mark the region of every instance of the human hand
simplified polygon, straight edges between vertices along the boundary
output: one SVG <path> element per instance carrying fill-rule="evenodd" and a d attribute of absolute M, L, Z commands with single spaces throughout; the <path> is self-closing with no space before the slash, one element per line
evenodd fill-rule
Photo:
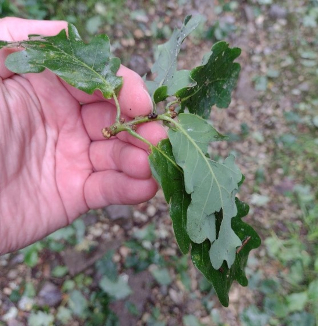
<path fill-rule="evenodd" d="M 116 110 L 112 102 L 104 99 L 98 92 L 90 95 L 69 86 L 48 70 L 38 74 L 15 75 L 5 68 L 4 61 L 10 50 L 3 48 L 0 52 L 0 237 L 0 253 L 5 253 L 22 248 L 69 224 L 80 215 L 88 210 L 113 204 L 136 204 L 148 200 L 154 196 L 157 190 L 157 184 L 151 176 L 146 145 L 126 133 L 120 133 L 117 137 L 107 140 L 102 137 L 101 129 L 112 124 L 115 120 Z M 123 115 L 127 119 L 151 113 L 151 101 L 142 80 L 136 73 L 122 66 L 117 73 L 123 77 L 124 82 L 118 98 Z M 55 35 L 62 29 L 68 28 L 66 22 L 56 21 L 36 21 L 13 18 L 0 19 L 0 40 L 17 41 L 27 39 L 28 34 Z M 153 122 L 138 126 L 138 133 L 154 144 L 166 137 L 164 129 L 159 123 Z"/>

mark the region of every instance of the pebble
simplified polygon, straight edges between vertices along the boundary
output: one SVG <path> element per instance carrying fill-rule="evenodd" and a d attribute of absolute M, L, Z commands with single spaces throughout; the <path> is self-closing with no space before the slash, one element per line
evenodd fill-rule
<path fill-rule="evenodd" d="M 168 286 L 167 285 L 164 285 L 160 286 L 160 293 L 164 296 L 166 296 L 168 293 Z"/>
<path fill-rule="evenodd" d="M 121 256 L 120 255 L 116 253 L 116 254 L 113 255 L 113 260 L 116 264 L 117 263 L 121 260 Z"/>
<path fill-rule="evenodd" d="M 130 219 L 132 215 L 132 213 L 131 206 L 127 205 L 111 205 L 105 208 L 107 215 L 110 220 L 114 221 L 122 219 Z"/>
<path fill-rule="evenodd" d="M 1 256 L 0 259 L 0 266 L 6 266 L 8 264 L 8 260 L 10 255 L 8 254 Z"/>
<path fill-rule="evenodd" d="M 14 269 L 13 269 L 9 271 L 7 275 L 8 278 L 11 279 L 16 279 L 16 278 L 18 275 L 18 271 Z"/>
<path fill-rule="evenodd" d="M 124 39 L 124 37 L 121 41 L 122 46 L 125 47 L 131 47 L 135 46 L 135 40 L 132 38 L 128 39 Z"/>
<path fill-rule="evenodd" d="M 10 265 L 19 264 L 24 262 L 24 254 L 21 253 L 16 255 L 11 259 L 10 264 Z"/>
<path fill-rule="evenodd" d="M 8 320 L 7 326 L 24 326 L 24 324 L 15 319 L 12 319 Z"/>
<path fill-rule="evenodd" d="M 274 19 L 281 19 L 286 18 L 287 14 L 287 10 L 284 8 L 276 4 L 274 4 L 270 7 L 269 12 L 269 16 Z"/>
<path fill-rule="evenodd" d="M 149 70 L 148 64 L 146 59 L 140 55 L 135 55 L 132 55 L 129 62 L 129 67 L 136 72 L 141 76 L 145 75 Z"/>
<path fill-rule="evenodd" d="M 33 307 L 34 303 L 34 300 L 31 298 L 24 296 L 22 296 L 18 303 L 18 308 L 23 311 L 31 311 Z"/>
<path fill-rule="evenodd" d="M 162 227 L 160 228 L 157 230 L 156 229 L 156 234 L 160 239 L 164 239 L 168 237 L 169 235 L 169 231 L 166 229 Z"/>
<path fill-rule="evenodd" d="M 12 291 L 13 290 L 7 287 L 6 286 L 3 290 L 3 293 L 9 296 L 11 295 Z"/>
<path fill-rule="evenodd" d="M 133 34 L 135 35 L 133 36 L 137 39 L 141 39 L 145 36 L 144 32 L 140 29 L 136 29 Z"/>
<path fill-rule="evenodd" d="M 18 287 L 18 283 L 21 283 L 19 282 L 9 282 L 9 284 L 8 284 L 11 289 L 13 290 L 17 288 Z"/>
<path fill-rule="evenodd" d="M 240 298 L 240 294 L 241 296 L 239 289 L 237 288 L 233 288 L 233 291 L 232 289 L 229 295 L 229 299 L 231 303 L 239 302 Z"/>
<path fill-rule="evenodd" d="M 16 318 L 18 314 L 18 310 L 17 308 L 13 306 L 9 310 L 6 314 L 2 316 L 2 320 L 4 321 L 8 321 L 15 318 L 15 316 Z"/>
<path fill-rule="evenodd" d="M 112 221 L 117 224 L 121 226 L 126 230 L 126 229 L 130 229 L 132 224 L 132 217 L 133 215 L 131 206 L 127 205 L 111 205 L 105 208 L 108 217 L 110 221 Z"/>
<path fill-rule="evenodd" d="M 112 228 L 112 232 L 114 233 L 118 233 L 120 229 L 121 228 L 117 225 L 114 225 Z"/>
<path fill-rule="evenodd" d="M 141 223 L 139 222 L 143 223 L 148 221 L 148 216 L 138 211 L 134 211 L 133 215 L 134 217 L 134 219 L 135 221 Z"/>
<path fill-rule="evenodd" d="M 92 227 L 89 229 L 89 233 L 93 235 L 95 237 L 97 237 L 101 236 L 104 232 L 105 231 L 101 228 L 95 227 L 96 226 Z"/>
<path fill-rule="evenodd" d="M 122 257 L 125 258 L 130 254 L 131 250 L 131 249 L 124 246 L 123 246 L 119 248 L 119 252 Z"/>
<path fill-rule="evenodd" d="M 170 290 L 169 288 L 169 295 L 173 302 L 177 304 L 177 305 L 182 304 L 183 300 L 183 296 L 182 293 L 178 292 L 175 290 L 171 288 Z"/>
<path fill-rule="evenodd" d="M 150 217 L 152 217 L 156 214 L 157 210 L 155 207 L 156 206 L 150 205 L 151 206 L 147 207 L 147 215 Z"/>
<path fill-rule="evenodd" d="M 254 16 L 254 12 L 252 7 L 248 5 L 245 5 L 244 7 L 244 11 L 246 18 L 249 22 L 253 21 L 255 17 Z"/>
<path fill-rule="evenodd" d="M 52 307 L 57 306 L 62 300 L 62 295 L 58 287 L 52 283 L 50 282 L 46 282 L 41 289 L 38 295 L 38 302 L 37 302 L 40 306 L 44 306 L 46 305 Z"/>

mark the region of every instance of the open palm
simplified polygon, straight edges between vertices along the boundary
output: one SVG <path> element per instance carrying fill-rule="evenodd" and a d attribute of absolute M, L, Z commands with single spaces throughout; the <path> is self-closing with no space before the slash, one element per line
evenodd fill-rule
<path fill-rule="evenodd" d="M 147 157 L 147 146 L 125 134 L 120 134 L 116 139 L 104 140 L 101 134 L 101 128 L 113 124 L 116 113 L 114 105 L 109 101 L 104 100 L 99 94 L 88 95 L 67 85 L 49 71 L 39 74 L 13 75 L 4 66 L 4 59 L 8 54 L 8 50 L 0 50 L 0 159 L 1 168 L 0 179 L 0 254 L 21 248 L 70 223 L 77 217 L 91 208 L 97 208 L 112 204 L 133 204 L 147 200 L 155 194 L 157 186 L 151 175 Z M 121 67 L 119 73 L 124 79 L 124 85 L 119 94 L 119 100 L 123 115 L 128 119 L 137 115 L 147 114 L 151 108 L 151 102 L 140 77 L 125 67 Z M 28 34 L 54 35 L 67 25 L 63 22 L 30 21 L 12 18 L 0 20 L 0 39 L 14 41 L 26 39 Z M 139 127 L 138 132 L 154 144 L 166 136 L 162 127 L 154 122 Z"/>

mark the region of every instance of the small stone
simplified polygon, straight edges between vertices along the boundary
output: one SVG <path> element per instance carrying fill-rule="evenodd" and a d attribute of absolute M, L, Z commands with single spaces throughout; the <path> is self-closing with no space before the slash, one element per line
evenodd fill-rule
<path fill-rule="evenodd" d="M 124 37 L 121 41 L 122 46 L 125 47 L 133 47 L 135 44 L 135 40 L 132 38 L 128 39 L 124 39 Z"/>
<path fill-rule="evenodd" d="M 14 269 L 12 269 L 12 271 L 11 269 L 7 275 L 8 278 L 11 279 L 16 279 L 16 278 L 18 275 L 18 271 Z"/>
<path fill-rule="evenodd" d="M 152 205 L 148 206 L 147 210 L 147 214 L 149 217 L 153 217 L 156 213 L 157 212 L 156 208 Z"/>
<path fill-rule="evenodd" d="M 41 306 L 46 306 L 53 307 L 58 305 L 62 300 L 62 295 L 58 287 L 54 285 L 54 284 L 50 282 L 46 282 L 41 289 L 38 295 L 38 305 Z"/>
<path fill-rule="evenodd" d="M 86 227 L 94 224 L 97 223 L 98 219 L 98 216 L 96 214 L 88 213 L 84 216 L 83 220 Z"/>
<path fill-rule="evenodd" d="M 114 225 L 112 228 L 112 232 L 115 234 L 117 234 L 119 232 L 120 228 L 118 225 Z"/>
<path fill-rule="evenodd" d="M 183 300 L 183 296 L 182 293 L 178 292 L 175 290 L 171 288 L 170 290 L 169 288 L 169 295 L 173 302 L 178 305 L 182 304 Z"/>
<path fill-rule="evenodd" d="M 33 307 L 34 303 L 34 300 L 25 296 L 22 296 L 18 303 L 18 308 L 23 311 L 31 311 Z"/>
<path fill-rule="evenodd" d="M 9 321 L 8 319 L 7 326 L 24 326 L 24 324 L 20 322 L 15 319 L 10 319 Z"/>
<path fill-rule="evenodd" d="M 134 34 L 135 38 L 140 39 L 141 39 L 145 36 L 144 32 L 140 29 L 136 29 L 133 34 Z"/>
<path fill-rule="evenodd" d="M 9 296 L 11 295 L 12 291 L 13 290 L 7 287 L 6 286 L 3 290 L 3 293 Z"/>
<path fill-rule="evenodd" d="M 164 296 L 166 296 L 168 293 L 168 286 L 167 285 L 164 285 L 160 286 L 160 293 Z"/>
<path fill-rule="evenodd" d="M 10 265 L 12 265 L 19 264 L 24 262 L 24 254 L 20 253 L 20 254 L 13 255 L 15 256 L 10 260 Z"/>
<path fill-rule="evenodd" d="M 134 211 L 133 217 L 134 215 L 134 220 L 139 223 L 143 223 L 148 221 L 148 216 L 138 211 Z"/>
<path fill-rule="evenodd" d="M 8 321 L 15 318 L 15 316 L 16 318 L 18 314 L 18 310 L 17 308 L 13 306 L 9 310 L 6 314 L 2 316 L 2 320 L 4 321 Z"/>
<path fill-rule="evenodd" d="M 123 246 L 119 248 L 119 252 L 122 257 L 125 258 L 131 253 L 131 249 L 124 246 Z"/>
<path fill-rule="evenodd" d="M 230 302 L 235 303 L 235 302 L 239 302 L 240 298 L 240 293 L 238 288 L 232 288 L 234 289 L 230 292 L 229 297 Z"/>
<path fill-rule="evenodd" d="M 13 290 L 18 288 L 18 284 L 21 283 L 16 280 L 16 282 L 9 282 L 7 285 Z"/>
<path fill-rule="evenodd" d="M 142 12 L 135 12 L 133 18 L 134 20 L 138 22 L 145 23 L 145 24 L 148 23 L 149 19 L 146 13 Z"/>
<path fill-rule="evenodd" d="M 278 193 L 283 195 L 287 193 L 287 192 L 291 192 L 294 189 L 295 183 L 294 181 L 288 178 L 284 178 L 279 184 L 275 186 L 275 189 Z"/>
<path fill-rule="evenodd" d="M 305 82 L 301 83 L 299 86 L 298 84 L 298 89 L 304 92 L 308 92 L 310 90 L 310 86 L 308 82 Z"/>
<path fill-rule="evenodd" d="M 109 219 L 113 221 L 124 219 L 126 219 L 126 220 L 131 218 L 131 207 L 128 205 L 109 205 L 111 206 L 107 206 L 105 210 Z"/>
<path fill-rule="evenodd" d="M 113 260 L 116 264 L 117 263 L 121 260 L 121 258 L 119 254 L 114 254 L 113 256 Z"/>
<path fill-rule="evenodd" d="M 287 10 L 284 8 L 276 4 L 274 4 L 270 7 L 269 12 L 269 16 L 273 19 L 282 19 L 286 18 L 287 14 Z"/>
<path fill-rule="evenodd" d="M 9 254 L 1 256 L 0 257 L 0 266 L 6 266 L 8 264 L 8 260 L 10 256 Z"/>
<path fill-rule="evenodd" d="M 125 229 L 130 229 L 132 225 L 132 210 L 131 206 L 127 205 L 111 205 L 105 208 L 108 218 L 112 221 L 121 226 Z"/>
<path fill-rule="evenodd" d="M 99 228 L 95 226 L 93 228 L 92 226 L 89 230 L 89 233 L 93 235 L 94 237 L 98 237 L 102 235 L 104 232 L 105 231 L 101 228 Z"/>
<path fill-rule="evenodd" d="M 149 70 L 149 68 L 146 59 L 140 55 L 132 55 L 129 62 L 129 68 L 130 68 L 136 72 L 141 76 L 145 75 Z"/>
<path fill-rule="evenodd" d="M 254 17 L 254 12 L 252 7 L 248 5 L 245 5 L 244 7 L 244 11 L 247 21 L 251 22 L 252 21 L 254 20 L 255 16 Z"/>
<path fill-rule="evenodd" d="M 161 227 L 156 231 L 156 235 L 161 239 L 164 239 L 168 237 L 170 235 L 167 229 L 162 227 Z"/>

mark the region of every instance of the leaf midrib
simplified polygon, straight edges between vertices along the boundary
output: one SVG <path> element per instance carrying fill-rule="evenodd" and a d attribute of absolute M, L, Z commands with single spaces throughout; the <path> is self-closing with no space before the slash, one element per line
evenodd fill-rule
<path fill-rule="evenodd" d="M 154 149 L 161 153 L 168 161 L 171 161 L 169 162 L 175 166 L 175 168 L 176 168 L 181 172 L 183 173 L 183 171 L 178 164 L 174 161 L 167 155 L 166 154 L 165 152 L 159 149 L 160 148 L 156 146 L 152 146 L 152 150 L 154 150 Z"/>
<path fill-rule="evenodd" d="M 38 41 L 26 40 L 28 41 L 24 41 L 23 44 L 28 43 L 26 44 L 30 43 L 31 45 L 35 43 L 42 43 L 44 42 L 49 44 L 58 52 L 59 52 L 63 53 L 66 57 L 70 57 L 72 59 L 71 61 L 78 63 L 86 68 L 94 74 L 101 78 L 105 86 L 110 88 L 111 90 L 112 95 L 113 93 L 114 95 L 115 91 L 111 85 L 111 84 L 108 83 L 104 77 L 89 66 L 84 62 L 78 59 L 75 55 L 73 56 L 64 51 L 60 48 L 56 46 L 52 43 L 47 40 L 43 41 Z M 73 48 L 70 43 L 70 45 L 69 45 L 73 53 L 74 53 Z M 72 41 L 68 39 L 67 39 L 70 42 Z"/>
<path fill-rule="evenodd" d="M 203 154 L 201 150 L 194 140 L 192 139 L 184 129 L 180 123 L 174 121 L 175 126 L 186 136 L 193 145 L 195 148 L 204 159 L 205 162 L 215 181 L 217 185 L 219 190 L 222 207 L 222 208 L 224 207 L 222 194 L 221 187 L 217 179 L 213 170 L 210 165 L 208 160 L 206 156 L 204 155 Z"/>

